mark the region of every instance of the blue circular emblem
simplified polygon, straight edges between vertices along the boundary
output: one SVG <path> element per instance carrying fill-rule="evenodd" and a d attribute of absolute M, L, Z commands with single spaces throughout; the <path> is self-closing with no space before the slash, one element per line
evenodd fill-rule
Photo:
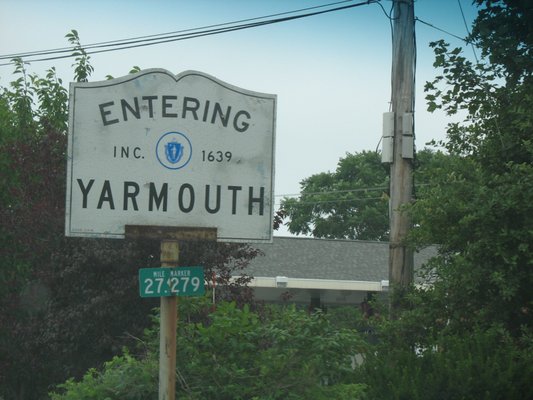
<path fill-rule="evenodd" d="M 161 136 L 156 145 L 156 156 L 160 164 L 169 169 L 176 170 L 183 168 L 188 164 L 192 156 L 192 145 L 187 136 L 179 132 L 168 132 Z"/>

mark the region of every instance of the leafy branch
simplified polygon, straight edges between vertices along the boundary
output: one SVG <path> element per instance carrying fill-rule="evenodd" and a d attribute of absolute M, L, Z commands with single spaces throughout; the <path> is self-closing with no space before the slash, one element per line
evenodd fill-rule
<path fill-rule="evenodd" d="M 72 31 L 65 36 L 72 45 L 74 46 L 72 55 L 76 57 L 75 62 L 72 66 L 75 67 L 74 72 L 74 77 L 75 81 L 80 82 L 87 82 L 89 77 L 92 73 L 94 71 L 94 67 L 90 63 L 90 57 L 82 46 L 80 40 L 77 30 L 73 29 Z"/>

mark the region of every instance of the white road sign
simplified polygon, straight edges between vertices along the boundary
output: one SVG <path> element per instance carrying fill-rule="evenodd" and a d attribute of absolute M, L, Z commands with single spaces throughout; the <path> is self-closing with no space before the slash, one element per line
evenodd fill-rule
<path fill-rule="evenodd" d="M 125 225 L 146 225 L 217 228 L 219 241 L 250 242 L 271 241 L 272 237 L 276 96 L 247 90 L 233 86 L 201 72 L 188 71 L 175 75 L 163 69 L 148 69 L 135 74 L 107 81 L 87 83 L 72 83 L 70 87 L 66 219 L 66 236 L 124 238 Z"/>

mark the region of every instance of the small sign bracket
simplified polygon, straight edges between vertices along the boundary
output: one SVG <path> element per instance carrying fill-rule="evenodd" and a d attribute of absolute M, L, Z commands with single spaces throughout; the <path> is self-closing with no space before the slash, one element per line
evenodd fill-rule
<path fill-rule="evenodd" d="M 125 225 L 125 237 L 128 239 L 145 239 L 189 241 L 217 241 L 217 228 L 187 227 L 151 226 L 153 225 Z"/>

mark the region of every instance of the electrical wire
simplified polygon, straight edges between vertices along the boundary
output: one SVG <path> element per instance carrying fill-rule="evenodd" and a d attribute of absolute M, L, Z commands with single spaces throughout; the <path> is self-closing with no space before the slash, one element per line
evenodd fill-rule
<path fill-rule="evenodd" d="M 83 49 L 101 48 L 116 45 L 121 45 L 158 39 L 186 33 L 214 28 L 259 20 L 269 18 L 296 13 L 345 3 L 354 1 L 352 0 L 345 0 L 333 3 L 332 3 L 290 11 L 251 18 L 238 20 L 224 23 L 215 24 L 175 31 L 123 39 L 114 40 L 83 45 Z M 17 57 L 43 55 L 56 54 L 54 53 L 72 52 L 72 46 L 47 50 L 27 52 L 23 53 L 14 53 L 0 56 L 0 59 L 9 59 Z"/>
<path fill-rule="evenodd" d="M 372 191 L 385 190 L 389 188 L 388 186 L 380 186 L 378 187 L 361 188 L 355 189 L 338 190 L 326 191 L 310 192 L 290 194 L 283 194 L 275 195 L 275 197 L 300 197 L 303 195 L 307 196 L 310 195 L 329 194 L 346 193 L 363 192 Z"/>
<path fill-rule="evenodd" d="M 371 200 L 383 200 L 383 197 L 370 197 L 368 198 L 355 198 L 351 199 L 333 200 L 328 200 L 306 201 L 300 201 L 299 200 L 298 205 L 313 205 L 317 204 L 336 203 L 357 202 Z"/>
<path fill-rule="evenodd" d="M 314 10 L 321 8 L 342 4 L 353 0 L 346 0 L 344 1 L 287 12 L 260 17 L 190 29 L 163 34 L 158 34 L 126 39 L 90 44 L 82 47 L 86 55 L 136 48 L 178 41 L 219 34 L 241 30 L 290 21 L 371 4 L 380 2 L 378 0 L 369 0 L 362 2 L 334 7 L 323 10 L 301 13 L 297 15 L 287 16 L 282 16 L 298 12 Z M 4 55 L 0 55 L 0 60 L 11 59 L 16 57 L 25 59 L 41 55 L 51 57 L 36 58 L 24 61 L 29 62 L 37 62 L 54 60 L 73 57 L 75 56 L 71 52 L 75 49 L 71 47 L 56 49 Z M 0 66 L 12 65 L 13 61 L 0 64 Z M 270 18 L 262 21 L 258 21 L 266 18 Z"/>
<path fill-rule="evenodd" d="M 460 40 L 464 42 L 468 43 L 468 40 L 443 29 L 439 28 L 432 24 L 420 19 L 421 18 L 415 17 L 415 21 L 417 21 L 430 27 L 437 30 L 447 34 Z"/>
<path fill-rule="evenodd" d="M 470 30 L 469 30 L 467 22 L 465 16 L 462 6 L 461 2 L 462 1 L 458 0 L 458 3 L 459 7 L 462 17 L 465 27 L 467 34 L 468 34 L 468 38 L 470 38 L 471 34 Z M 470 42 L 471 47 L 477 64 L 479 64 L 479 60 L 476 53 L 474 43 L 470 40 L 468 40 L 467 43 Z"/>
<path fill-rule="evenodd" d="M 384 194 L 390 188 L 387 186 L 380 186 L 376 187 L 363 188 L 355 189 L 314 192 L 293 194 L 278 194 L 273 197 L 284 197 L 281 201 L 276 200 L 275 204 L 279 209 L 282 205 L 283 201 L 287 200 L 288 198 L 295 197 L 330 194 L 349 193 L 363 192 L 382 191 Z M 382 201 L 386 199 L 383 195 L 379 197 L 359 197 L 344 199 L 321 200 L 299 199 L 297 203 L 298 206 L 305 205 L 314 205 L 332 203 L 336 203 L 357 202 L 370 200 L 375 201 Z M 430 186 L 427 182 L 422 184 L 418 184 L 417 187 Z"/>

